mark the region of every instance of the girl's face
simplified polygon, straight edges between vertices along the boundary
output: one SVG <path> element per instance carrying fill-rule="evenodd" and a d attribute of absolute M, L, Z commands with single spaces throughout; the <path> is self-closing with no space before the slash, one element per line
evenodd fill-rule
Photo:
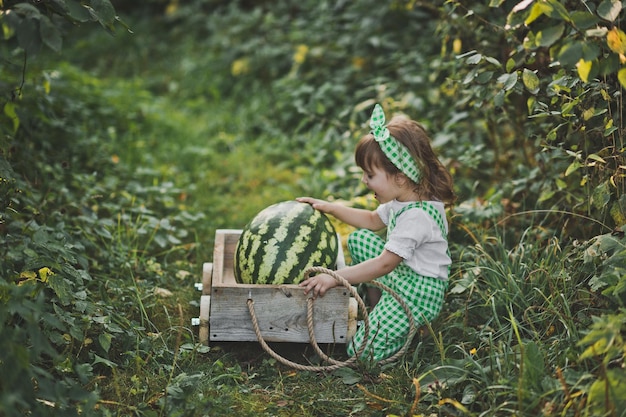
<path fill-rule="evenodd" d="M 390 201 L 397 198 L 399 201 L 403 201 L 403 196 L 405 191 L 404 188 L 400 187 L 394 177 L 381 169 L 377 167 L 372 167 L 371 169 L 363 172 L 362 181 L 374 194 L 375 198 L 382 204 Z"/>

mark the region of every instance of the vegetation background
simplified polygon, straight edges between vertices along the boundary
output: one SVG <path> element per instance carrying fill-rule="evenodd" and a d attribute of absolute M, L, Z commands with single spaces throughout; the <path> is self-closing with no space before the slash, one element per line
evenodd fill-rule
<path fill-rule="evenodd" d="M 624 416 L 626 412 L 625 332 L 626 328 L 626 211 L 623 89 L 626 85 L 626 40 L 623 5 L 619 0 L 364 1 L 293 1 L 147 0 L 140 2 L 97 0 L 0 0 L 0 107 L 0 416 L 159 416 L 258 415 Z M 266 205 L 305 194 L 342 200 L 357 206 L 373 207 L 353 166 L 352 151 L 376 101 L 389 113 L 403 113 L 424 123 L 443 162 L 453 173 L 460 201 L 449 213 L 454 264 L 445 311 L 415 341 L 402 361 L 383 367 L 369 366 L 326 373 L 299 372 L 277 363 L 253 343 L 202 345 L 190 320 L 197 316 L 202 263 L 211 261 L 215 229 L 241 227 Z M 309 347 L 278 345 L 279 352 L 304 362 L 315 359 Z"/>

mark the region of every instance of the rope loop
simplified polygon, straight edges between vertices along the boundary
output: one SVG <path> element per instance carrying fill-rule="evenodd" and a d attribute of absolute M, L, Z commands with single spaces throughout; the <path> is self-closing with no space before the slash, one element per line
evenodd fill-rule
<path fill-rule="evenodd" d="M 276 353 L 265 341 L 262 336 L 254 308 L 254 302 L 250 294 L 247 303 L 254 331 L 261 346 L 268 354 L 279 362 L 283 364 L 299 370 L 316 372 L 323 371 L 331 371 L 348 366 L 355 367 L 358 359 L 362 357 L 370 335 L 370 326 L 367 308 L 355 287 L 333 270 L 321 267 L 311 267 L 304 272 L 304 278 L 308 279 L 312 274 L 327 274 L 334 278 L 339 284 L 347 289 L 357 302 L 358 308 L 363 315 L 364 335 L 362 342 L 355 354 L 346 361 L 338 361 L 327 356 L 321 349 L 316 341 L 314 329 L 313 310 L 314 299 L 311 295 L 307 300 L 307 326 L 311 345 L 322 360 L 331 365 L 303 365 L 289 360 Z M 398 352 L 390 357 L 378 362 L 380 365 L 392 362 L 405 353 L 417 331 L 412 313 L 409 307 L 400 297 L 397 293 L 387 286 L 377 281 L 367 283 L 387 291 L 399 303 L 406 313 L 409 320 L 409 331 L 406 342 Z"/>

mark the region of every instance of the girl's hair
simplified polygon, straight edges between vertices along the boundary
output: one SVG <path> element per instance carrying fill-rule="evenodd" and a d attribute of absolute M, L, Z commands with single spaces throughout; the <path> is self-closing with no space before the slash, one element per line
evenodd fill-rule
<path fill-rule="evenodd" d="M 420 180 L 418 184 L 413 183 L 417 193 L 425 198 L 438 200 L 446 204 L 453 204 L 456 198 L 453 188 L 453 181 L 451 175 L 439 160 L 431 146 L 429 138 L 424 128 L 417 122 L 404 117 L 394 117 L 387 125 L 391 136 L 408 149 L 420 169 Z M 393 176 L 401 172 L 385 155 L 371 133 L 367 133 L 358 143 L 355 152 L 355 160 L 357 165 L 365 171 L 371 171 L 373 167 L 380 169 Z M 407 177 L 407 181 L 412 181 Z"/>

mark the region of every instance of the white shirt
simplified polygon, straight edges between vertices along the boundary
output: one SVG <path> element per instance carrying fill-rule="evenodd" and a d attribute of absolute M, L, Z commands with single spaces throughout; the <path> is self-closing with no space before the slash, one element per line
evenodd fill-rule
<path fill-rule="evenodd" d="M 403 262 L 418 274 L 445 280 L 448 278 L 448 267 L 452 262 L 447 253 L 448 243 L 442 234 L 440 228 L 434 219 L 424 210 L 420 208 L 407 209 L 397 217 L 397 213 L 404 207 L 412 203 L 393 200 L 378 207 L 376 211 L 385 225 L 389 225 L 391 211 L 396 212 L 395 226 L 388 236 L 384 248 L 403 258 Z M 447 234 L 448 226 L 443 202 L 429 201 L 441 214 Z"/>

